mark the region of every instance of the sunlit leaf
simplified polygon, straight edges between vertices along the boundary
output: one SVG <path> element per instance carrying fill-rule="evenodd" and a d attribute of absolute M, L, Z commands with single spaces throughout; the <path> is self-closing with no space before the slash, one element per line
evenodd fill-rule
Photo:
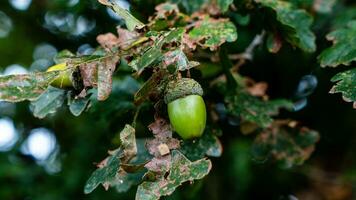
<path fill-rule="evenodd" d="M 336 74 L 331 80 L 332 82 L 336 82 L 336 83 L 332 88 L 329 93 L 341 93 L 344 100 L 348 102 L 353 102 L 353 106 L 356 110 L 356 68 L 349 70 Z"/>
<path fill-rule="evenodd" d="M 320 63 L 322 67 L 328 66 L 335 67 L 339 65 L 349 65 L 352 61 L 356 61 L 356 20 L 349 22 L 347 26 L 343 28 L 338 29 L 328 34 L 327 37 L 328 40 L 333 42 L 333 45 L 322 52 L 319 56 Z"/>
<path fill-rule="evenodd" d="M 169 195 L 173 193 L 175 189 L 183 183 L 189 181 L 193 181 L 199 179 L 201 179 L 208 174 L 211 168 L 211 161 L 206 159 L 198 160 L 194 162 L 189 161 L 183 154 L 176 150 L 172 151 L 172 166 L 169 175 L 165 178 L 164 176 L 154 181 L 146 181 L 139 185 L 136 195 L 136 200 L 158 200 L 161 196 L 165 196 Z"/>
<path fill-rule="evenodd" d="M 26 100 L 34 101 L 44 92 L 45 92 L 51 82 L 57 78 L 60 75 L 61 71 L 54 71 L 50 72 L 42 72 L 20 75 L 16 75 L 0 76 L 0 100 L 12 102 L 18 102 Z"/>

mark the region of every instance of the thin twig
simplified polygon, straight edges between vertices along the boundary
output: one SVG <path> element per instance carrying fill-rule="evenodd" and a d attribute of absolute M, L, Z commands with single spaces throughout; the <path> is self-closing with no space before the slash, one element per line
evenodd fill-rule
<path fill-rule="evenodd" d="M 243 65 L 247 60 L 252 60 L 253 58 L 253 53 L 255 48 L 263 42 L 263 39 L 265 35 L 266 34 L 264 30 L 261 33 L 261 34 L 256 35 L 252 41 L 243 53 L 229 55 L 229 59 L 234 60 L 239 60 L 237 64 L 235 64 L 233 68 L 230 70 L 234 71 L 237 71 L 239 67 Z"/>

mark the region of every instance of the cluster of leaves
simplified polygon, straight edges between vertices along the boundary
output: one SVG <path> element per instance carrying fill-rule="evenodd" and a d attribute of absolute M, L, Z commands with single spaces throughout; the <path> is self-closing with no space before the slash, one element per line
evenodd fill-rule
<path fill-rule="evenodd" d="M 185 146 L 180 150 L 180 141 L 172 137 L 172 131 L 169 124 L 162 118 L 157 118 L 155 122 L 148 126 L 155 138 L 141 138 L 136 140 L 135 135 L 135 129 L 128 124 L 120 133 L 121 146 L 117 149 L 109 152 L 110 156 L 106 158 L 97 165 L 98 168 L 90 177 L 85 187 L 85 193 L 91 193 L 97 186 L 101 184 L 107 189 L 114 186 L 118 192 L 124 192 L 134 185 L 139 185 L 137 190 L 136 199 L 158 199 L 162 196 L 170 195 L 178 186 L 187 181 L 191 181 L 203 178 L 204 176 L 208 174 L 212 166 L 211 161 L 205 158 L 205 155 L 213 156 L 217 157 L 221 155 L 222 148 L 217 137 L 210 133 L 206 133 L 204 137 L 198 140 L 197 143 L 185 143 L 181 145 Z M 194 155 L 194 162 L 190 161 L 184 154 L 191 156 Z M 186 150 L 195 152 L 185 153 Z M 200 148 L 194 148 L 199 144 Z"/>
<path fill-rule="evenodd" d="M 288 168 L 294 165 L 298 165 L 303 164 L 306 159 L 308 159 L 311 154 L 314 150 L 314 145 L 319 139 L 319 134 L 315 131 L 309 129 L 305 127 L 298 127 L 296 121 L 286 120 L 276 120 L 271 127 L 266 129 L 257 136 L 252 147 L 252 155 L 254 159 L 260 162 L 264 162 L 268 157 L 272 156 L 277 159 L 282 166 Z"/>
<path fill-rule="evenodd" d="M 228 114 L 242 121 L 241 130 L 244 134 L 258 132 L 252 151 L 255 160 L 263 161 L 272 156 L 286 167 L 301 164 L 310 156 L 319 137 L 318 133 L 305 127 L 297 126 L 296 122 L 288 120 L 274 120 L 281 108 L 290 109 L 294 106 L 290 101 L 283 99 L 270 100 L 266 92 L 266 84 L 252 82 L 246 77 L 241 77 L 231 62 L 223 45 L 228 42 L 235 42 L 238 36 L 235 24 L 228 18 L 221 17 L 231 15 L 238 9 L 244 9 L 250 12 L 264 12 L 269 20 L 263 24 L 262 33 L 257 42 L 253 42 L 239 58 L 244 59 L 252 59 L 253 48 L 264 40 L 270 53 L 277 53 L 283 45 L 290 45 L 308 53 L 316 52 L 315 36 L 311 29 L 313 17 L 296 3 L 279 0 L 256 0 L 242 1 L 237 9 L 232 0 L 211 1 L 207 0 L 179 1 L 179 4 L 165 3 L 156 6 L 156 13 L 148 19 L 148 23 L 144 24 L 114 2 L 107 0 L 97 0 L 102 4 L 109 7 L 125 21 L 126 28 L 118 27 L 117 34 L 110 33 L 99 35 L 96 40 L 100 45 L 91 55 L 75 54 L 67 50 L 60 52 L 55 59 L 55 63 L 66 63 L 67 69 L 50 72 L 39 72 L 22 75 L 13 75 L 0 77 L 0 100 L 14 102 L 27 100 L 31 101 L 31 109 L 36 117 L 43 118 L 53 113 L 66 102 L 72 114 L 78 116 L 86 110 L 90 110 L 91 105 L 109 98 L 113 89 L 113 80 L 117 66 L 127 66 L 136 78 L 145 73 L 151 75 L 136 92 L 131 101 L 125 106 L 138 112 L 140 105 L 148 99 L 154 103 L 156 108 L 155 122 L 148 126 L 153 134 L 153 138 L 136 138 L 135 119 L 133 125 L 127 125 L 120 133 L 120 148 L 109 152 L 109 156 L 98 164 L 98 168 L 89 179 L 85 187 L 85 193 L 90 193 L 101 184 L 106 188 L 115 187 L 117 191 L 124 192 L 133 186 L 138 185 L 136 199 L 155 199 L 172 194 L 176 188 L 185 182 L 203 178 L 208 174 L 212 166 L 211 161 L 206 156 L 219 157 L 222 152 L 222 147 L 214 129 L 208 127 L 203 136 L 193 141 L 181 141 L 173 137 L 171 128 L 165 117 L 164 109 L 160 109 L 167 81 L 178 78 L 184 74 L 190 77 L 190 70 L 200 64 L 192 58 L 197 51 L 207 53 L 211 62 L 220 63 L 223 73 L 209 87 L 216 87 L 221 94 Z M 320 66 L 330 66 L 349 65 L 356 60 L 356 46 L 355 36 L 356 30 L 355 15 L 349 14 L 339 18 L 340 22 L 326 38 L 333 42 L 332 46 L 322 51 L 319 56 Z M 338 83 L 332 88 L 331 93 L 341 92 L 346 101 L 356 102 L 356 70 L 352 69 L 337 75 L 331 80 Z M 74 88 L 55 88 L 50 85 L 53 80 L 69 71 Z M 321 13 L 330 12 L 334 1 L 318 1 L 311 4 L 314 10 Z M 180 11 L 179 5 L 186 9 L 189 16 Z M 214 51 L 221 52 L 217 59 Z"/>

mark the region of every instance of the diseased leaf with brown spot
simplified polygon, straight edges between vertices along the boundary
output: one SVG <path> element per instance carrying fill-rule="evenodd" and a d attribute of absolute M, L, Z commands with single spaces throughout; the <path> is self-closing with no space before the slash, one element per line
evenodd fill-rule
<path fill-rule="evenodd" d="M 231 95 L 226 95 L 225 100 L 227 105 L 227 109 L 230 114 L 234 116 L 240 117 L 247 122 L 251 122 L 255 123 L 259 126 L 264 128 L 269 126 L 273 121 L 272 116 L 278 114 L 279 109 L 283 108 L 287 109 L 291 109 L 293 106 L 292 102 L 284 99 L 266 100 L 261 99 L 252 95 L 241 89 L 239 89 L 234 93 L 229 94 Z"/>
<path fill-rule="evenodd" d="M 165 58 L 163 59 L 164 65 L 168 66 L 171 65 L 175 65 L 177 70 L 182 71 L 188 70 L 199 65 L 199 63 L 194 61 L 189 61 L 187 57 L 184 52 L 180 49 L 175 49 L 177 50 L 169 51 L 164 55 Z"/>
<path fill-rule="evenodd" d="M 147 141 L 146 146 L 147 149 L 149 153 L 155 157 L 155 159 L 153 159 L 148 163 L 144 166 L 149 170 L 161 173 L 163 173 L 169 170 L 171 165 L 170 160 L 171 156 L 170 154 L 166 155 L 162 155 L 160 149 L 159 150 L 160 145 L 166 145 L 169 150 L 169 151 L 180 148 L 180 143 L 178 139 L 172 138 L 172 132 L 170 124 L 164 119 L 162 118 L 156 118 L 155 122 L 151 123 L 149 126 L 150 131 L 152 132 L 155 138 Z"/>
<path fill-rule="evenodd" d="M 147 50 L 140 56 L 136 58 L 128 64 L 132 67 L 132 68 L 138 72 L 138 74 L 141 74 L 145 68 L 157 62 L 161 59 L 162 55 L 161 49 L 155 46 L 150 46 L 152 47 L 147 48 Z"/>
<path fill-rule="evenodd" d="M 0 76 L 0 100 L 4 101 L 13 102 L 18 102 L 28 100 L 33 101 L 37 99 L 40 95 L 46 91 L 50 83 L 58 77 L 63 71 L 54 71 L 50 72 L 42 72 L 19 75 Z"/>
<path fill-rule="evenodd" d="M 171 166 L 171 156 L 170 154 L 165 156 L 159 157 L 155 157 L 144 166 L 147 169 L 152 172 L 154 172 L 162 174 L 170 170 Z"/>
<path fill-rule="evenodd" d="M 151 154 L 157 157 L 160 157 L 161 155 L 159 150 L 158 147 L 160 144 L 166 144 L 170 150 L 174 149 L 178 149 L 180 146 L 179 140 L 172 138 L 172 130 L 170 125 L 165 119 L 161 118 L 157 118 L 153 123 L 149 125 L 149 129 L 153 134 L 155 138 L 153 140 L 149 140 L 147 143 L 147 148 Z"/>
<path fill-rule="evenodd" d="M 173 14 L 179 13 L 179 10 L 177 5 L 176 4 L 172 4 L 167 2 L 168 3 L 163 3 L 156 6 L 155 9 L 156 11 L 155 16 L 156 14 L 155 18 L 160 19 L 167 19 L 167 16 L 171 16 Z"/>
<path fill-rule="evenodd" d="M 112 77 L 114 72 L 116 68 L 116 65 L 119 59 L 119 58 L 115 56 L 116 57 L 110 57 L 103 59 L 101 63 L 99 63 L 98 68 L 98 95 L 97 99 L 100 101 L 102 101 L 106 100 L 109 96 L 111 92 L 112 88 Z"/>
<path fill-rule="evenodd" d="M 296 126 L 297 123 L 294 121 L 285 120 L 283 121 L 275 121 L 270 127 L 266 129 L 257 136 L 252 147 L 252 154 L 255 160 L 260 161 L 265 161 L 271 156 L 277 160 L 278 160 L 281 165 L 288 168 L 296 165 L 300 165 L 304 163 L 304 161 L 308 159 L 314 150 L 314 144 L 319 141 L 319 136 L 318 132 L 309 129 L 305 127 Z"/>
<path fill-rule="evenodd" d="M 208 174 L 211 169 L 211 161 L 206 159 L 198 160 L 194 162 L 189 161 L 180 151 L 174 150 L 172 154 L 171 168 L 168 177 L 161 176 L 160 178 L 152 182 L 148 181 L 143 182 L 138 188 L 136 195 L 136 200 L 158 200 L 160 197 L 169 195 L 173 193 L 175 189 L 185 182 L 190 181 L 201 179 Z"/>
<path fill-rule="evenodd" d="M 191 40 L 192 40 L 199 45 L 204 48 L 210 48 L 210 50 L 215 50 L 221 45 L 226 42 L 232 42 L 236 41 L 237 37 L 237 33 L 235 25 L 227 19 L 215 19 L 205 16 L 201 20 L 197 22 L 192 30 L 188 33 Z M 193 45 L 188 45 L 191 46 Z"/>
<path fill-rule="evenodd" d="M 135 134 L 135 130 L 132 126 L 128 125 L 125 125 L 124 132 L 123 130 L 120 134 L 121 146 L 124 150 L 124 157 L 122 158 L 122 162 L 125 163 L 126 163 L 134 157 L 137 153 L 136 139 Z"/>

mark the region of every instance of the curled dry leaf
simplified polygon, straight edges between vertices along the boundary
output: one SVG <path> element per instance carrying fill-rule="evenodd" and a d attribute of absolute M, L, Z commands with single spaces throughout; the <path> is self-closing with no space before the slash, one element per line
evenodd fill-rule
<path fill-rule="evenodd" d="M 83 64 L 79 66 L 80 72 L 83 82 L 84 87 L 88 88 L 89 87 L 97 87 L 97 70 L 98 72 L 97 65 L 99 63 L 94 62 L 92 63 Z"/>
<path fill-rule="evenodd" d="M 97 99 L 101 101 L 102 101 L 106 100 L 109 96 L 111 92 L 112 88 L 112 77 L 114 72 L 116 68 L 116 65 L 119 60 L 119 57 L 115 56 L 111 57 L 110 57 L 103 59 L 103 60 L 98 66 L 98 95 Z"/>

